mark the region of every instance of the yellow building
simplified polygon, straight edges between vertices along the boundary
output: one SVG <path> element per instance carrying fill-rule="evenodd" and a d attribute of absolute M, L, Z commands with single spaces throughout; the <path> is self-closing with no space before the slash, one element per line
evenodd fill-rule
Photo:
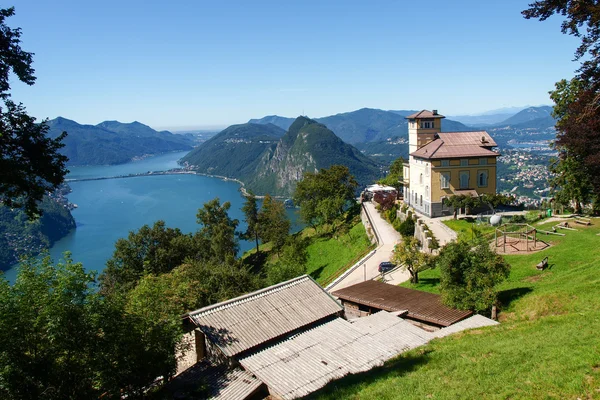
<path fill-rule="evenodd" d="M 496 162 L 499 154 L 491 149 L 498 146 L 486 131 L 462 132 L 441 132 L 441 122 L 444 117 L 435 110 L 431 111 L 425 110 L 407 116 L 409 133 L 409 162 L 404 164 L 404 201 L 420 212 L 431 217 L 449 215 L 453 208 L 443 205 L 443 199 L 453 195 L 463 194 L 473 196 L 496 193 Z"/>

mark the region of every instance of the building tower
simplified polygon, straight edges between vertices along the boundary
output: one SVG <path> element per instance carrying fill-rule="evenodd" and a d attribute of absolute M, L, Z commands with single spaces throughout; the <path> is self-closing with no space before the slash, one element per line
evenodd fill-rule
<path fill-rule="evenodd" d="M 405 117 L 408 119 L 409 147 L 409 154 L 411 154 L 417 150 L 435 139 L 437 134 L 441 132 L 441 121 L 445 116 L 438 114 L 437 110 L 430 111 L 424 110 Z"/>

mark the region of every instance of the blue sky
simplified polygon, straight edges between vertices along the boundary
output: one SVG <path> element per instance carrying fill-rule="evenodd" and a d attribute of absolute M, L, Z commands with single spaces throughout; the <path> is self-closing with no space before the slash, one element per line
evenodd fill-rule
<path fill-rule="evenodd" d="M 156 128 L 220 127 L 272 114 L 294 117 L 302 114 L 319 117 L 366 107 L 386 109 L 437 109 L 445 115 L 471 114 L 508 106 L 551 104 L 547 93 L 559 79 L 572 77 L 578 65 L 571 60 L 578 40 L 560 33 L 559 18 L 544 22 L 523 19 L 520 13 L 529 1 L 377 1 L 175 1 L 168 5 L 163 1 L 44 1 L 16 0 L 16 15 L 7 20 L 9 26 L 23 28 L 22 48 L 33 53 L 37 82 L 31 88 L 15 80 L 12 86 L 13 99 L 23 102 L 31 114 L 39 118 L 64 117 L 92 125 L 104 120 L 139 121 Z"/>

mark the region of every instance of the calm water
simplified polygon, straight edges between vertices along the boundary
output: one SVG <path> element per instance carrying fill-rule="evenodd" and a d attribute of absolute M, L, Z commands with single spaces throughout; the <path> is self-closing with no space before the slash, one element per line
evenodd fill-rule
<path fill-rule="evenodd" d="M 232 204 L 228 215 L 241 221 L 238 230 L 245 230 L 241 208 L 244 201 L 237 183 L 198 175 L 161 175 L 91 181 L 71 182 L 72 193 L 68 196 L 70 201 L 79 207 L 72 212 L 78 227 L 49 250 L 55 261 L 61 258 L 64 251 L 71 251 L 74 260 L 82 262 L 86 269 L 100 271 L 104 269 L 105 262 L 112 254 L 116 240 L 127 235 L 129 231 L 138 229 L 145 224 L 151 224 L 160 219 L 164 220 L 169 227 L 176 227 L 185 232 L 195 232 L 199 227 L 196 223 L 196 212 L 205 203 L 218 196 L 222 203 L 228 201 Z M 177 167 L 176 162 L 187 152 L 176 152 L 118 166 L 72 167 L 68 178 L 72 179 L 81 178 L 102 177 L 171 169 Z M 240 242 L 241 252 L 252 248 L 254 243 Z M 6 272 L 6 276 L 10 281 L 14 280 L 16 273 L 15 268 Z M 296 220 L 296 214 L 292 210 L 288 210 L 288 214 L 294 225 Z M 301 228 L 295 224 L 293 229 L 296 231 Z"/>

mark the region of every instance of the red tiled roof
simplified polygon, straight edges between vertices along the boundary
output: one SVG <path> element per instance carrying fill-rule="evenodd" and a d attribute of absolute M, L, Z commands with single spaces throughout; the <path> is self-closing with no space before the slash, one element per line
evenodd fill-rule
<path fill-rule="evenodd" d="M 408 311 L 407 317 L 413 319 L 436 324 L 443 326 L 449 326 L 471 315 L 471 311 L 458 310 L 450 308 L 442 304 L 439 295 L 435 294 L 369 280 L 352 286 L 341 289 L 332 293 L 332 295 L 344 300 L 373 307 L 387 311 Z"/>
<path fill-rule="evenodd" d="M 428 159 L 457 158 L 464 157 L 475 157 L 498 156 L 499 154 L 488 148 L 497 146 L 496 143 L 486 131 L 476 131 L 472 132 L 447 132 L 438 134 L 438 138 L 410 154 L 413 156 Z"/>
<path fill-rule="evenodd" d="M 432 114 L 434 113 L 428 110 L 422 110 L 422 111 L 415 113 L 405 117 L 406 119 L 423 118 L 444 118 L 446 117 L 440 114 Z"/>

